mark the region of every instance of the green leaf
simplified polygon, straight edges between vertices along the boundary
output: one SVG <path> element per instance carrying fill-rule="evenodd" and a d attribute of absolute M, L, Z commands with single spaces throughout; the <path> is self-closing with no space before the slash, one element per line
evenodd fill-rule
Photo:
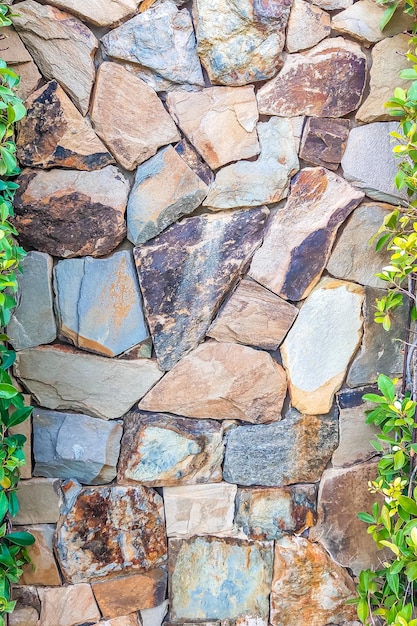
<path fill-rule="evenodd" d="M 408 565 L 406 569 L 406 571 L 407 579 L 411 582 L 417 579 L 417 562 L 415 561 L 414 561 Z"/>
<path fill-rule="evenodd" d="M 396 394 L 394 384 L 390 378 L 383 374 L 380 374 L 377 380 L 378 387 L 385 397 L 392 403 L 395 399 Z"/>
<path fill-rule="evenodd" d="M 398 501 L 400 505 L 404 510 L 412 515 L 413 515 L 417 516 L 417 505 L 415 501 L 411 498 L 407 497 L 409 496 L 400 495 L 399 497 L 398 495 Z"/>
<path fill-rule="evenodd" d="M 358 603 L 357 608 L 357 612 L 359 619 L 362 623 L 365 623 L 368 617 L 369 613 L 369 608 L 366 599 L 362 598 L 361 598 Z"/>
<path fill-rule="evenodd" d="M 32 545 L 35 541 L 35 537 L 31 534 L 27 532 L 14 532 L 5 535 L 5 539 L 6 539 L 12 543 L 21 546 L 27 546 Z"/>
<path fill-rule="evenodd" d="M 8 500 L 4 490 L 0 490 L 0 523 L 2 522 L 8 510 L 9 506 Z"/>
<path fill-rule="evenodd" d="M 18 394 L 18 391 L 13 385 L 5 383 L 0 383 L 0 398 L 8 399 L 12 398 Z"/>
<path fill-rule="evenodd" d="M 13 412 L 11 416 L 8 419 L 6 424 L 8 428 L 15 426 L 25 421 L 32 413 L 33 407 L 29 406 L 30 407 L 24 407 Z"/>
<path fill-rule="evenodd" d="M 368 523 L 375 523 L 373 516 L 365 512 L 361 512 L 357 514 L 357 516 L 360 520 L 365 522 Z"/>
<path fill-rule="evenodd" d="M 19 510 L 19 504 L 17 496 L 15 491 L 11 491 L 9 494 L 9 512 L 11 516 L 11 517 L 15 517 L 17 514 Z"/>

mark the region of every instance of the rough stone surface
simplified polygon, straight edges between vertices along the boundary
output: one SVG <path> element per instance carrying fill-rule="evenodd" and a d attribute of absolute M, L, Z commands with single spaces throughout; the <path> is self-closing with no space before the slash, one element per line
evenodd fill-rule
<path fill-rule="evenodd" d="M 168 146 L 160 151 L 153 157 L 138 167 L 134 185 L 130 194 L 127 209 L 128 238 L 135 246 L 144 243 L 157 235 L 174 222 L 180 218 L 191 213 L 200 206 L 207 194 L 209 188 L 201 179 L 186 163 L 172 146 Z"/>
<path fill-rule="evenodd" d="M 196 0 L 193 7 L 196 29 L 198 53 L 212 83 L 236 86 L 270 78 L 276 74 L 281 64 L 280 56 L 285 40 L 285 30 L 290 12 L 291 0 L 286 0 L 258 2 L 257 0 L 240 0 L 233 5 L 226 0 Z"/>
<path fill-rule="evenodd" d="M 339 166 L 345 149 L 349 131 L 349 120 L 328 118 L 308 118 L 305 125 L 300 150 L 300 158 L 311 164 L 325 167 L 331 170 L 336 170 Z"/>
<path fill-rule="evenodd" d="M 316 0 L 314 4 L 327 11 L 332 10 L 340 10 L 348 7 L 353 4 L 353 0 Z"/>
<path fill-rule="evenodd" d="M 37 68 L 32 58 L 25 47 L 18 34 L 12 26 L 2 26 L 2 37 L 0 45 L 1 51 L 1 57 L 7 64 L 14 71 L 20 76 L 20 82 L 16 89 L 16 93 L 21 99 L 25 100 L 30 93 L 36 89 L 42 77 Z"/>
<path fill-rule="evenodd" d="M 218 539 L 214 537 L 201 538 L 197 537 L 188 540 L 170 539 L 170 558 L 169 569 L 171 576 L 170 586 L 171 620 L 176 621 L 223 619 L 235 619 L 249 614 L 254 618 L 267 618 L 269 613 L 269 598 L 272 570 L 272 542 L 249 542 L 232 539 Z M 247 577 L 247 567 L 250 562 L 251 575 Z"/>
<path fill-rule="evenodd" d="M 356 615 L 356 608 L 346 604 L 346 600 L 356 595 L 355 584 L 347 572 L 333 562 L 324 549 L 302 537 L 285 537 L 275 544 L 274 571 L 271 599 L 271 626 L 322 626 L 326 624 L 338 624 L 347 620 L 353 620 Z"/>
<path fill-rule="evenodd" d="M 140 13 L 117 29 L 110 32 L 101 39 L 104 50 L 108 56 L 137 64 L 144 70 L 142 77 L 146 82 L 146 70 L 155 76 L 154 80 L 170 84 L 179 84 L 204 86 L 202 71 L 196 49 L 196 44 L 191 17 L 187 9 L 178 10 L 174 3 L 169 0 L 165 0 Z M 162 89 L 167 86 L 161 84 Z"/>
<path fill-rule="evenodd" d="M 151 415 L 131 412 L 124 418 L 124 432 L 118 469 L 118 480 L 122 483 L 136 481 L 144 485 L 157 487 L 184 484 L 211 483 L 220 481 L 222 476 L 221 466 L 224 453 L 222 425 L 212 420 L 197 421 L 157 414 Z"/>
<path fill-rule="evenodd" d="M 135 258 L 144 301 L 145 311 L 159 364 L 163 369 L 169 369 L 183 356 L 193 349 L 204 336 L 224 296 L 238 278 L 262 239 L 264 225 L 269 213 L 266 208 L 258 208 L 251 211 L 246 210 L 214 215 L 203 215 L 186 219 L 172 226 L 152 241 L 135 249 Z M 200 289 L 194 289 L 197 283 Z"/>
<path fill-rule="evenodd" d="M 21 165 L 48 168 L 56 166 L 81 170 L 90 170 L 99 169 L 114 162 L 112 157 L 104 145 L 97 137 L 89 124 L 81 115 L 59 84 L 55 80 L 48 83 L 32 94 L 25 104 L 27 111 L 27 116 L 20 122 L 17 143 L 17 156 Z"/>
<path fill-rule="evenodd" d="M 136 13 L 136 12 L 142 0 L 111 0 L 111 3 L 107 0 L 90 0 L 85 3 L 80 3 L 79 0 L 50 0 L 49 4 L 73 14 L 79 18 L 88 22 L 96 26 L 107 26 L 112 27 L 116 26 L 125 19 Z"/>
<path fill-rule="evenodd" d="M 210 186 L 214 179 L 213 173 L 194 148 L 186 139 L 182 139 L 175 147 L 176 151 L 187 164 L 199 177 L 207 186 Z"/>
<path fill-rule="evenodd" d="M 57 565 L 53 553 L 53 541 L 55 525 L 37 525 L 28 527 L 22 530 L 29 532 L 35 537 L 35 543 L 28 547 L 28 552 L 31 562 L 23 566 L 23 573 L 20 580 L 21 584 L 28 585 L 58 586 L 61 584 L 61 580 Z"/>
<path fill-rule="evenodd" d="M 358 44 L 339 38 L 334 38 L 322 42 L 304 54 L 296 54 L 288 56 L 282 69 L 276 78 L 261 87 L 257 95 L 260 114 L 287 116 L 307 115 L 311 117 L 341 117 L 356 109 L 361 99 L 366 80 L 366 57 Z M 304 89 L 299 89 L 301 83 Z"/>
<path fill-rule="evenodd" d="M 260 150 L 256 130 L 256 125 L 258 121 L 258 110 L 253 86 L 239 88 L 223 87 L 212 87 L 196 93 L 179 91 L 168 94 L 167 105 L 170 113 L 182 131 L 212 169 L 216 169 L 232 161 L 249 158 L 259 154 Z"/>
<path fill-rule="evenodd" d="M 84 583 L 76 585 L 56 588 L 39 588 L 39 594 L 41 601 L 40 625 L 45 626 L 71 626 L 88 622 L 94 622 L 100 619 L 100 614 L 93 594 L 90 585 Z"/>
<path fill-rule="evenodd" d="M 301 171 L 293 181 L 291 191 L 286 206 L 277 212 L 270 222 L 263 244 L 255 254 L 248 275 L 269 289 L 284 298 L 292 300 L 299 300 L 306 297 L 318 281 L 330 255 L 332 246 L 339 226 L 363 198 L 363 194 L 344 181 L 341 177 L 323 168 L 306 168 Z"/>
<path fill-rule="evenodd" d="M 140 611 L 142 626 L 161 626 L 161 625 L 168 610 L 168 600 L 166 600 L 158 606 L 149 609 L 145 609 Z"/>
<path fill-rule="evenodd" d="M 20 506 L 18 515 L 13 519 L 13 523 L 18 525 L 33 524 L 53 524 L 57 522 L 60 514 L 60 505 L 62 498 L 60 487 L 60 481 L 55 479 L 33 478 L 33 479 L 22 481 L 19 485 L 19 502 Z"/>
<path fill-rule="evenodd" d="M 130 613 L 142 609 L 146 609 L 157 606 L 164 600 L 166 593 L 166 571 L 160 569 L 156 569 L 148 572 L 138 573 L 128 576 L 119 577 L 93 583 L 92 587 L 98 605 L 103 615 L 111 618 Z"/>
<path fill-rule="evenodd" d="M 122 433 L 122 423 L 113 421 L 109 422 L 80 414 L 66 414 L 35 408 L 33 414 L 34 457 L 35 461 L 34 475 L 46 477 L 74 478 L 85 484 L 101 484 L 111 482 L 115 477 Z"/>
<path fill-rule="evenodd" d="M 315 484 L 299 485 L 283 488 L 270 488 L 238 489 L 236 501 L 236 525 L 241 528 L 246 535 L 252 539 L 271 540 L 281 539 L 286 534 L 300 533 L 315 524 L 316 492 Z"/>
<path fill-rule="evenodd" d="M 261 423 L 281 419 L 280 412 L 286 393 L 286 378 L 282 367 L 275 362 L 269 354 L 236 344 L 208 341 L 183 358 L 143 399 L 139 405 L 141 409 L 149 411 L 162 411 L 195 418 L 234 419 L 256 423 Z"/>
<path fill-rule="evenodd" d="M 280 423 L 251 426 L 239 426 L 229 431 L 227 436 L 225 460 L 223 473 L 225 481 L 247 486 L 255 485 L 280 487 L 300 482 L 314 482 L 320 480 L 321 475 L 338 444 L 338 413 L 335 408 L 327 416 L 302 415 L 295 409 L 290 409 Z"/>
<path fill-rule="evenodd" d="M 214 209 L 224 209 L 248 206 L 258 206 L 265 203 L 274 203 L 286 196 L 290 178 L 299 168 L 293 123 L 289 120 L 275 117 L 266 122 L 262 122 L 257 125 L 257 131 L 262 152 L 256 161 L 240 161 L 224 167 L 219 171 L 206 199 L 203 204 Z"/>
<path fill-rule="evenodd" d="M 292 6 L 288 22 L 286 37 L 286 50 L 290 53 L 298 52 L 313 47 L 325 38 L 329 36 L 331 30 L 330 25 L 330 15 L 315 5 L 303 0 L 294 0 Z"/>
<path fill-rule="evenodd" d="M 37 89 L 42 79 L 42 76 L 33 60 L 29 62 L 20 64 L 14 67 L 13 70 L 20 76 L 20 82 L 16 89 L 16 94 L 24 101 L 31 93 Z"/>
<path fill-rule="evenodd" d="M 218 341 L 222 342 L 234 342 L 274 351 L 282 341 L 298 314 L 298 309 L 255 282 L 247 279 L 243 279 L 219 313 L 210 328 L 207 334 Z"/>
<path fill-rule="evenodd" d="M 142 573 L 156 567 L 166 560 L 166 545 L 164 515 L 162 498 L 153 490 L 140 486 L 110 486 L 85 488 L 80 492 L 66 517 L 61 519 L 57 529 L 56 542 L 56 550 L 62 572 L 67 582 L 74 583 L 85 582 L 120 573 Z M 133 611 L 120 611 L 120 616 Z"/>
<path fill-rule="evenodd" d="M 56 295 L 56 305 L 60 337 L 80 348 L 108 356 L 115 356 L 142 342 L 149 337 L 142 309 L 142 302 L 132 253 L 128 250 L 121 250 L 104 259 L 85 258 L 61 260 L 54 268 L 54 287 Z"/>
<path fill-rule="evenodd" d="M 35 608 L 31 607 L 23 608 L 16 608 L 13 612 L 9 617 L 9 626 L 39 626 L 39 619 L 38 613 Z"/>
<path fill-rule="evenodd" d="M 161 378 L 162 374 L 154 360 L 147 359 L 127 360 L 111 360 L 104 357 L 86 354 L 71 348 L 62 346 L 44 346 L 19 352 L 15 363 L 15 375 L 22 380 L 40 405 L 55 410 L 64 410 L 78 411 L 105 419 L 112 419 L 120 417 L 127 411 Z"/>
<path fill-rule="evenodd" d="M 17 304 L 7 328 L 7 334 L 15 350 L 19 350 L 53 342 L 56 338 L 57 331 L 53 308 L 52 277 L 53 260 L 49 255 L 31 250 L 22 261 L 20 265 L 24 272 L 17 277 L 19 287 Z"/>
<path fill-rule="evenodd" d="M 119 617 L 112 619 L 106 620 L 101 620 L 93 626 L 140 626 L 138 619 L 137 613 L 125 616 Z M 151 610 L 153 609 L 148 609 Z"/>
<path fill-rule="evenodd" d="M 360 403 L 355 406 L 344 408 L 340 408 L 339 418 L 340 442 L 332 457 L 332 463 L 334 467 L 347 467 L 358 463 L 362 463 L 368 461 L 377 454 L 375 449 L 369 442 L 375 438 L 378 429 L 373 425 L 369 425 L 365 423 L 365 410 L 371 407 L 364 403 Z"/>
<path fill-rule="evenodd" d="M 127 181 L 115 167 L 110 165 L 100 170 L 85 172 L 53 169 L 49 171 L 25 169 L 18 178 L 19 186 L 15 199 L 16 217 L 14 221 L 23 244 L 54 256 L 67 257 L 87 255 L 100 256 L 110 253 L 123 239 L 126 233 L 124 216 L 129 188 Z"/>
<path fill-rule="evenodd" d="M 13 23 L 20 36 L 45 78 L 49 80 L 56 79 L 69 95 L 79 110 L 85 115 L 88 110 L 91 91 L 95 76 L 93 57 L 98 46 L 97 40 L 91 31 L 76 18 L 53 7 L 39 4 L 33 0 L 24 0 L 16 10 L 17 16 L 13 18 Z"/>
<path fill-rule="evenodd" d="M 91 109 L 91 119 L 97 135 L 102 139 L 121 166 L 128 170 L 133 170 L 138 165 L 155 154 L 160 147 L 179 140 L 180 136 L 172 119 L 164 108 L 162 103 L 152 88 L 118 64 L 105 62 L 99 68 Z M 124 97 L 129 92 L 129 98 Z"/>
<path fill-rule="evenodd" d="M 364 288 L 353 283 L 324 278 L 306 301 L 281 347 L 283 363 L 288 375 L 291 402 L 298 410 L 310 414 L 323 414 L 330 410 L 335 392 L 339 389 L 345 377 L 347 367 L 360 342 L 362 333 L 362 323 L 361 310 L 364 297 Z"/>

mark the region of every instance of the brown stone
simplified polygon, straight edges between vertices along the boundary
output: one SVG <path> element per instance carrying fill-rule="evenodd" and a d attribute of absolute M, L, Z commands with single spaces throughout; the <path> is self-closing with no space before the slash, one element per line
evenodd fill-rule
<path fill-rule="evenodd" d="M 349 131 L 349 120 L 342 119 L 322 118 L 308 118 L 303 133 L 300 150 L 300 158 L 311 164 L 325 167 L 331 170 L 336 170 L 339 166 L 345 149 Z"/>
<path fill-rule="evenodd" d="M 289 53 L 293 53 L 313 47 L 315 45 L 330 34 L 330 16 L 324 11 L 314 4 L 301 0 L 294 0 L 292 5 L 287 27 L 286 40 L 286 48 Z"/>
<path fill-rule="evenodd" d="M 90 0 L 84 3 L 77 0 L 51 0 L 49 4 L 73 14 L 79 18 L 96 26 L 102 26 L 115 27 L 129 17 L 135 14 L 142 0 L 111 0 L 111 3 L 107 0 Z"/>
<path fill-rule="evenodd" d="M 21 165 L 48 168 L 56 166 L 81 170 L 92 170 L 99 169 L 114 162 L 113 158 L 88 124 L 56 81 L 52 81 L 31 95 L 25 104 L 27 111 L 27 115 L 19 125 L 19 132 L 17 142 L 17 156 Z"/>
<path fill-rule="evenodd" d="M 20 82 L 16 89 L 16 94 L 24 101 L 31 93 L 37 89 L 42 78 L 42 77 L 35 63 L 32 61 L 30 62 L 24 63 L 13 67 L 13 70 L 20 76 Z"/>
<path fill-rule="evenodd" d="M 53 541 L 55 525 L 38 525 L 24 528 L 24 530 L 31 533 L 35 538 L 35 543 L 28 547 L 28 554 L 31 562 L 23 566 L 23 573 L 20 580 L 21 584 L 30 585 L 57 586 L 61 585 L 61 580 L 60 576 L 53 552 Z"/>
<path fill-rule="evenodd" d="M 24 608 L 16 608 L 10 616 L 9 614 L 9 622 L 8 626 L 39 626 L 39 616 L 37 611 L 32 607 L 28 607 Z"/>
<path fill-rule="evenodd" d="M 98 73 L 91 111 L 91 119 L 97 135 L 102 139 L 121 166 L 128 170 L 132 170 L 138 165 L 155 154 L 159 147 L 178 141 L 180 136 L 172 119 L 166 111 L 153 89 L 141 80 L 116 63 L 105 62 L 101 65 Z"/>
<path fill-rule="evenodd" d="M 40 625 L 45 626 L 71 626 L 88 622 L 93 622 L 100 619 L 100 614 L 93 594 L 90 585 L 84 583 L 65 587 L 53 588 L 45 587 L 38 590 L 41 601 Z"/>
<path fill-rule="evenodd" d="M 2 59 L 10 66 L 18 65 L 32 61 L 32 58 L 23 43 L 15 29 L 11 26 L 3 26 L 1 31 L 0 42 L 0 54 Z"/>
<path fill-rule="evenodd" d="M 214 341 L 208 341 L 183 358 L 143 399 L 139 405 L 141 409 L 149 411 L 163 411 L 194 418 L 235 419 L 255 423 L 263 423 L 281 419 L 280 411 L 286 394 L 286 378 L 282 367 L 275 362 L 267 353 L 233 343 L 218 343 Z"/>
<path fill-rule="evenodd" d="M 279 75 L 261 87 L 257 95 L 260 114 L 287 116 L 307 115 L 311 117 L 341 117 L 356 109 L 360 103 L 366 80 L 366 57 L 358 44 L 339 38 L 332 38 L 323 41 L 304 54 L 296 54 L 288 56 Z"/>
<path fill-rule="evenodd" d="M 16 218 L 14 222 L 23 244 L 58 257 L 90 256 L 102 256 L 111 252 L 123 239 L 126 233 L 124 217 L 128 193 L 128 183 L 121 173 L 113 166 L 108 166 L 103 169 L 89 172 L 80 172 L 76 170 L 53 170 L 47 171 L 28 169 L 23 171 L 18 180 L 20 187 L 15 199 Z"/>
<path fill-rule="evenodd" d="M 94 626 L 141 626 L 138 615 L 139 614 L 135 613 L 130 615 L 119 617 L 112 619 L 108 620 L 106 619 L 96 623 Z M 151 608 L 147 610 L 152 610 Z"/>

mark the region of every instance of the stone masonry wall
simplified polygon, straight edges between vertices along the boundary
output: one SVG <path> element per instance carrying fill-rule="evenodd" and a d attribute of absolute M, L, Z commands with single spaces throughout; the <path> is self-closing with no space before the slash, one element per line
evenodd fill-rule
<path fill-rule="evenodd" d="M 382 34 L 378 25 L 382 10 L 370 0 L 197 0 L 192 2 L 136 0 L 27 0 L 14 4 L 17 14 L 0 53 L 22 75 L 20 90 L 29 111 L 16 140 L 21 165 L 15 222 L 27 250 L 17 308 L 7 330 L 17 354 L 14 374 L 35 405 L 20 489 L 21 509 L 14 523 L 34 532 L 33 566 L 26 566 L 9 626 L 150 626 L 190 624 L 213 626 L 317 626 L 355 624 L 355 609 L 344 602 L 354 594 L 354 576 L 380 559 L 356 513 L 369 507 L 367 481 L 374 476 L 376 460 L 361 398 L 380 372 L 393 376 L 401 371 L 401 343 L 406 321 L 402 312 L 389 335 L 373 322 L 373 307 L 384 286 L 373 274 L 387 261 L 367 244 L 388 211 L 403 199 L 391 183 L 396 170 L 389 133 L 395 127 L 382 108 L 405 62 L 408 23 L 399 18 Z"/>

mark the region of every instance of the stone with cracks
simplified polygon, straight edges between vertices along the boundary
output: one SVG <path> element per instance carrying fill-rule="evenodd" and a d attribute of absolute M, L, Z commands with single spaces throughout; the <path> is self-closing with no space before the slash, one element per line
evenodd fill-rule
<path fill-rule="evenodd" d="M 142 0 L 110 0 L 88 0 L 88 2 L 83 3 L 78 0 L 50 0 L 49 4 L 66 11 L 75 15 L 80 19 L 99 27 L 112 27 L 116 26 L 124 20 L 136 13 Z"/>
<path fill-rule="evenodd" d="M 162 569 L 155 569 L 150 571 L 141 573 L 135 573 L 128 576 L 122 576 L 93 582 L 92 587 L 98 605 L 103 615 L 111 618 L 143 609 L 147 609 L 158 606 L 164 599 L 166 595 L 167 579 L 166 571 Z M 114 626 L 120 625 L 116 622 Z M 114 625 L 111 621 L 110 626 Z"/>
<path fill-rule="evenodd" d="M 55 588 L 48 587 L 39 587 L 38 591 L 41 602 L 41 611 L 39 623 L 43 626 L 72 626 L 75 624 L 94 622 L 100 619 L 100 612 L 98 608 L 90 585 L 83 583 L 75 585 Z"/>
<path fill-rule="evenodd" d="M 20 36 L 43 75 L 48 80 L 56 79 L 68 94 L 84 116 L 88 112 L 90 95 L 95 80 L 94 55 L 98 45 L 98 41 L 91 31 L 79 20 L 69 14 L 47 5 L 42 5 L 32 0 L 26 0 L 16 5 L 16 15 L 13 19 L 13 23 Z"/>
<path fill-rule="evenodd" d="M 160 367 L 169 370 L 183 356 L 193 349 L 204 336 L 223 298 L 243 271 L 250 258 L 262 240 L 264 224 L 270 212 L 263 207 L 250 210 L 244 210 L 213 215 L 207 214 L 185 219 L 173 225 L 153 240 L 135 249 L 134 253 L 145 307 L 145 311 Z M 200 289 L 195 290 L 196 283 Z"/>
<path fill-rule="evenodd" d="M 331 170 L 337 170 L 340 164 L 345 149 L 349 131 L 349 120 L 328 118 L 308 118 L 305 125 L 302 138 L 300 150 L 300 158 L 312 164 L 324 167 Z"/>
<path fill-rule="evenodd" d="M 290 53 L 298 52 L 313 47 L 325 38 L 329 36 L 331 30 L 330 23 L 330 16 L 323 10 L 311 3 L 304 0 L 293 0 L 290 16 L 288 22 L 286 38 L 286 50 Z"/>
<path fill-rule="evenodd" d="M 283 368 L 275 362 L 269 354 L 239 344 L 208 341 L 183 358 L 143 399 L 138 406 L 144 411 L 162 411 L 193 418 L 234 419 L 255 423 L 268 422 L 281 419 L 280 413 L 286 393 L 286 378 Z"/>
<path fill-rule="evenodd" d="M 278 76 L 261 87 L 257 95 L 259 111 L 262 114 L 289 117 L 300 115 L 307 115 L 311 117 L 341 117 L 356 109 L 360 102 L 366 82 L 367 68 L 366 57 L 357 43 L 351 42 L 340 37 L 325 40 L 304 54 L 289 54 Z"/>

